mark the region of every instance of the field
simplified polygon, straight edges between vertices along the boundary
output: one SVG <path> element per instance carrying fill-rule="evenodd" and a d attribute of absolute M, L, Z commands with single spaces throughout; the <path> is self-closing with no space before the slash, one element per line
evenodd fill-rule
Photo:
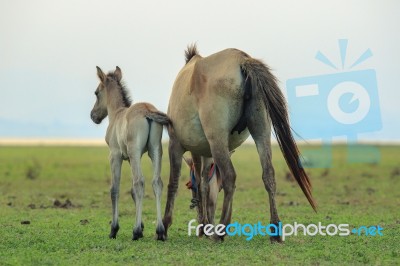
<path fill-rule="evenodd" d="M 154 265 L 247 264 L 300 264 L 331 265 L 362 264 L 389 265 L 400 264 L 400 146 L 380 146 L 381 160 L 375 163 L 346 163 L 346 146 L 335 146 L 333 150 L 333 166 L 328 169 L 307 169 L 313 182 L 314 194 L 319 206 L 318 213 L 314 213 L 299 188 L 290 175 L 278 147 L 273 148 L 273 159 L 276 175 L 278 212 L 283 223 L 322 224 L 349 224 L 351 228 L 362 226 L 383 226 L 383 236 L 307 236 L 301 235 L 288 237 L 284 244 L 271 244 L 268 237 L 256 236 L 250 241 L 246 241 L 245 236 L 227 237 L 223 243 L 215 243 L 208 239 L 187 235 L 188 221 L 197 217 L 195 211 L 189 208 L 191 195 L 184 185 L 188 179 L 188 169 L 183 168 L 178 194 L 175 205 L 174 219 L 167 242 L 155 242 L 155 203 L 151 185 L 151 164 L 146 155 L 142 161 L 146 180 L 146 190 L 143 213 L 145 226 L 144 238 L 136 242 L 131 241 L 134 216 L 134 206 L 130 195 L 131 181 L 128 165 L 124 163 L 120 202 L 120 231 L 116 240 L 108 239 L 111 205 L 109 193 L 110 173 L 108 162 L 108 151 L 106 147 L 16 147 L 2 146 L 0 150 L 0 265 L 100 265 L 147 264 Z M 237 173 L 236 191 L 234 197 L 232 222 L 246 223 L 269 222 L 269 212 L 268 197 L 261 179 L 261 170 L 255 146 L 245 145 L 237 150 L 232 157 Z M 164 149 L 162 178 L 164 182 L 163 207 L 165 202 L 169 170 L 167 149 Z M 217 216 L 220 215 L 222 192 Z"/>

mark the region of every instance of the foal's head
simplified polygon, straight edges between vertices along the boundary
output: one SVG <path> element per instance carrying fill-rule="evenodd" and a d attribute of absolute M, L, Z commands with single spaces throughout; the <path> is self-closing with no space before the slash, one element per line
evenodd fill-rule
<path fill-rule="evenodd" d="M 97 124 L 101 123 L 104 118 L 107 117 L 109 104 L 113 102 L 112 107 L 115 108 L 121 105 L 125 107 L 129 107 L 131 103 L 129 97 L 125 88 L 121 83 L 122 75 L 121 69 L 117 66 L 115 71 L 110 73 L 106 74 L 97 66 L 97 74 L 100 82 L 95 92 L 96 97 L 96 101 L 94 106 L 91 112 L 91 118 L 93 122 Z M 116 93 L 111 96 L 112 92 L 118 92 Z"/>
<path fill-rule="evenodd" d="M 193 182 L 195 182 L 194 177 L 195 179 L 195 174 L 194 163 L 192 158 L 187 158 L 183 156 L 184 161 L 189 168 L 190 172 L 189 173 L 189 180 L 186 184 L 186 187 L 189 189 L 193 189 Z"/>

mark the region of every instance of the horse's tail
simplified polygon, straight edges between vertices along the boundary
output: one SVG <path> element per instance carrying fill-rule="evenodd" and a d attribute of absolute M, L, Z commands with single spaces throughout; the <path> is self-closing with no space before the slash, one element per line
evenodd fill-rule
<path fill-rule="evenodd" d="M 246 104 L 249 105 L 248 97 L 261 97 L 265 105 L 267 111 L 271 119 L 278 143 L 289 168 L 309 202 L 313 209 L 316 211 L 316 203 L 312 195 L 312 186 L 308 176 L 300 164 L 300 153 L 291 132 L 291 128 L 289 122 L 288 112 L 286 102 L 283 94 L 279 88 L 275 77 L 270 71 L 269 67 L 260 61 L 249 57 L 246 57 L 240 66 L 244 78 L 245 96 L 245 109 L 247 109 Z"/>
<path fill-rule="evenodd" d="M 164 113 L 160 111 L 150 111 L 144 116 L 147 118 L 162 125 L 169 126 L 167 125 L 172 125 L 172 123 L 168 116 Z"/>

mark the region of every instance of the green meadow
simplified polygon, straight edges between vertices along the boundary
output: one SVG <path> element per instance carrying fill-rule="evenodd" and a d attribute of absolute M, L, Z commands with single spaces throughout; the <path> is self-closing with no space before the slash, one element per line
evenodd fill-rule
<path fill-rule="evenodd" d="M 333 151 L 333 163 L 331 168 L 313 168 L 307 169 L 313 184 L 313 193 L 318 203 L 318 213 L 314 212 L 289 172 L 278 147 L 273 146 L 273 161 L 276 175 L 278 212 L 283 223 L 322 224 L 349 224 L 350 228 L 362 226 L 382 226 L 383 236 L 350 235 L 346 236 L 289 236 L 283 244 L 271 244 L 268 237 L 259 235 L 247 242 L 245 236 L 226 237 L 224 242 L 216 243 L 204 237 L 188 236 L 188 222 L 196 217 L 195 211 L 189 208 L 191 196 L 185 185 L 189 177 L 189 170 L 184 166 L 175 205 L 174 219 L 165 242 L 154 241 L 156 216 L 154 196 L 151 185 L 152 169 L 147 154 L 142 160 L 146 183 L 143 211 L 144 223 L 144 238 L 138 241 L 131 241 L 135 207 L 130 194 L 131 178 L 128 164 L 124 162 L 120 196 L 120 229 L 117 239 L 108 239 L 111 216 L 111 203 L 109 194 L 110 172 L 108 161 L 108 149 L 104 147 L 55 147 L 45 146 L 23 147 L 1 146 L 0 154 L 0 265 L 123 265 L 127 264 L 152 265 L 220 265 L 279 264 L 345 265 L 352 264 L 392 265 L 400 264 L 400 146 L 379 146 L 380 161 L 368 163 L 348 163 L 346 159 L 347 146 L 334 146 Z M 232 157 L 237 172 L 236 191 L 234 196 L 232 222 L 269 224 L 268 196 L 261 179 L 261 169 L 255 147 L 251 145 L 245 145 L 236 150 Z M 168 151 L 164 148 L 162 175 L 164 185 L 162 205 L 165 206 L 169 171 Z M 220 215 L 223 192 L 220 192 L 217 219 Z"/>

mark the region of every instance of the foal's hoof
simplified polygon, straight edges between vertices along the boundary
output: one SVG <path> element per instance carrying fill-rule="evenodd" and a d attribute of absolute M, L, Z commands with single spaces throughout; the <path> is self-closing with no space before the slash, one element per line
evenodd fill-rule
<path fill-rule="evenodd" d="M 160 233 L 159 234 L 156 230 L 156 236 L 157 240 L 159 240 L 163 241 L 167 240 L 168 236 L 167 231 L 165 228 L 164 231 Z"/>
<path fill-rule="evenodd" d="M 166 232 L 164 228 L 164 226 L 158 226 L 156 230 L 156 240 L 165 241 L 166 239 Z"/>
<path fill-rule="evenodd" d="M 165 234 L 157 234 L 156 236 L 156 240 L 161 241 L 165 241 L 167 237 Z"/>
<path fill-rule="evenodd" d="M 139 228 L 133 231 L 133 235 L 132 240 L 137 240 L 141 238 L 143 238 L 143 230 L 142 232 L 141 228 Z"/>
<path fill-rule="evenodd" d="M 115 239 L 117 234 L 119 230 L 119 226 L 117 223 L 117 225 L 113 227 L 112 225 L 111 227 L 111 231 L 109 235 L 110 240 L 111 239 Z"/>

